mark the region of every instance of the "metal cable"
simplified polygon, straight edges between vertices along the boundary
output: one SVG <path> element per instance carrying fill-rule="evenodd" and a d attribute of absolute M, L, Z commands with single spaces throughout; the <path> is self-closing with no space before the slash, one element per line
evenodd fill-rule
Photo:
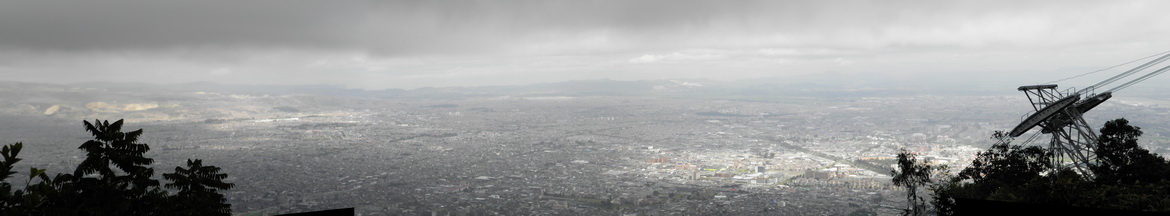
<path fill-rule="evenodd" d="M 1048 82 L 1046 83 L 1055 83 L 1068 80 L 1073 79 L 1092 74 L 1104 71 L 1109 70 L 1122 66 L 1127 65 L 1132 63 L 1150 58 L 1161 55 L 1170 55 L 1170 51 L 1166 51 L 1158 54 L 1148 56 L 1131 61 L 1117 65 L 1102 69 L 1081 74 L 1066 78 Z M 1162 56 L 1165 57 L 1167 56 Z"/>
<path fill-rule="evenodd" d="M 1122 84 L 1109 90 L 1109 91 L 1106 92 L 1115 92 L 1130 86 L 1137 83 L 1145 80 L 1162 73 L 1168 70 L 1170 70 L 1170 66 L 1167 66 L 1162 68 L 1138 78 Z"/>
<path fill-rule="evenodd" d="M 1170 54 L 1168 54 L 1159 58 L 1146 63 L 1122 73 L 1093 85 L 1083 89 L 1077 92 L 1078 94 L 1083 93 L 1090 90 L 1094 90 L 1099 87 L 1102 87 L 1118 80 L 1122 78 L 1127 77 L 1135 73 L 1146 69 L 1152 66 L 1160 63 L 1170 58 Z"/>
<path fill-rule="evenodd" d="M 1021 145 L 1025 145 L 1030 143 L 1042 133 L 1033 133 L 1034 134 L 1023 142 L 1019 144 Z"/>

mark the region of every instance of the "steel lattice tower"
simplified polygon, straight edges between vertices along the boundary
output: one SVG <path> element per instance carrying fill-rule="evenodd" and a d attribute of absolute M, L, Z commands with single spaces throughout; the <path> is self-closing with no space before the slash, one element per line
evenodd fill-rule
<path fill-rule="evenodd" d="M 1035 111 L 1022 121 L 1005 137 L 1000 137 L 1000 141 L 1006 143 L 1034 128 L 1038 127 L 1042 129 L 1021 144 L 1027 144 L 1033 141 L 1039 134 L 1051 134 L 1048 149 L 1051 154 L 1053 168 L 1059 170 L 1070 164 L 1074 170 L 1082 174 L 1087 178 L 1092 178 L 1093 174 L 1089 168 L 1097 163 L 1094 151 L 1098 136 L 1083 118 L 1083 114 L 1089 111 L 1112 97 L 1112 93 L 1170 70 L 1170 66 L 1166 66 L 1132 80 L 1120 84 L 1100 93 L 1093 93 L 1098 89 L 1121 79 L 1170 59 L 1170 52 L 1159 54 L 1163 56 L 1078 91 L 1066 92 L 1059 91 L 1056 84 L 1020 86 L 1017 90 L 1024 92 Z"/>

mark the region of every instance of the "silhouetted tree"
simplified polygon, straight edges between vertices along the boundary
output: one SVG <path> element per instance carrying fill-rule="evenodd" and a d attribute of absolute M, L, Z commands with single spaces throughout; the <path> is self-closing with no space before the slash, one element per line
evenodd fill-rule
<path fill-rule="evenodd" d="M 1117 119 L 1107 122 L 1100 130 L 1100 135 L 1095 147 L 1095 153 L 1098 163 L 1090 168 L 1095 174 L 1097 184 L 1125 184 L 1129 185 L 1143 182 L 1147 183 L 1154 182 L 1170 177 L 1170 166 L 1165 159 L 1140 147 L 1137 142 L 1137 138 L 1143 134 L 1139 127 L 1128 125 L 1128 119 Z"/>
<path fill-rule="evenodd" d="M 180 190 L 173 196 L 160 188 L 158 180 L 152 179 L 154 172 L 149 166 L 154 160 L 144 156 L 149 150 L 149 145 L 136 142 L 142 131 L 121 132 L 123 120 L 112 122 L 95 120 L 94 124 L 83 120 L 87 130 L 95 137 L 78 147 L 86 152 L 86 159 L 81 162 L 72 174 L 61 173 L 50 179 L 43 169 L 31 168 L 24 190 L 16 190 L 7 182 L 0 181 L 0 215 L 230 215 L 230 205 L 225 203 L 220 190 L 228 190 L 234 185 L 222 182 L 228 175 L 219 173 L 219 167 L 202 165 L 202 160 L 188 160 L 188 168 L 176 167 L 176 173 L 168 173 L 163 176 L 172 182 L 166 185 Z M 0 148 L 0 155 L 4 157 L 0 164 L 0 180 L 5 180 L 14 174 L 13 165 L 20 160 L 17 156 L 23 146 L 21 142 Z"/>
<path fill-rule="evenodd" d="M 14 190 L 10 183 L 4 181 L 0 181 L 0 214 L 5 215 L 26 215 L 36 213 L 35 207 L 43 203 L 37 194 L 28 194 L 22 190 Z M 0 180 L 6 179 L 12 176 L 18 172 L 13 171 L 14 165 L 22 159 L 17 157 L 23 146 L 21 142 L 4 146 L 0 149 L 0 156 L 4 157 L 0 164 Z M 29 177 L 30 182 L 35 177 L 39 175 L 43 175 L 43 170 L 32 168 Z"/>
<path fill-rule="evenodd" d="M 928 213 L 929 207 L 924 197 L 918 194 L 920 188 L 931 184 L 931 178 L 934 171 L 939 168 L 926 163 L 921 163 L 917 161 L 916 154 L 903 150 L 897 156 L 898 169 L 890 170 L 893 177 L 892 181 L 896 186 L 905 187 L 907 192 L 907 196 L 908 208 L 904 210 L 904 215 L 924 215 Z"/>
<path fill-rule="evenodd" d="M 23 144 L 19 142 L 13 144 L 4 146 L 0 150 L 0 155 L 4 156 L 0 166 L 0 186 L 0 215 L 54 215 L 49 213 L 54 211 L 45 211 L 46 206 L 51 206 L 48 200 L 52 197 L 59 197 L 58 189 L 51 179 L 45 173 L 45 169 L 30 168 L 27 181 L 23 190 L 14 190 L 11 184 L 3 180 L 13 176 L 16 172 L 12 170 L 16 162 L 22 160 L 17 157 L 23 146 Z M 37 184 L 33 184 L 33 180 L 38 180 Z"/>
<path fill-rule="evenodd" d="M 971 165 L 949 180 L 932 185 L 935 190 L 934 204 L 940 215 L 948 215 L 955 206 L 954 198 L 1086 207 L 1144 211 L 1170 211 L 1170 164 L 1163 158 L 1144 149 L 1137 144 L 1137 139 L 1142 133 L 1139 127 L 1129 125 L 1126 119 L 1116 119 L 1106 123 L 1096 144 L 1094 153 L 1098 163 L 1089 167 L 1095 177 L 1087 181 L 1080 173 L 1068 168 L 1056 170 L 1051 166 L 1051 150 L 1034 146 L 1026 147 L 1010 144 L 1000 137 L 1000 142 L 978 155 Z"/>
<path fill-rule="evenodd" d="M 971 165 L 961 171 L 957 176 L 964 180 L 971 180 L 977 183 L 1008 184 L 1017 184 L 1025 182 L 1035 177 L 1038 177 L 1041 173 L 1050 169 L 1050 158 L 1047 151 L 1037 146 L 1024 147 L 1019 145 L 1013 145 L 1006 143 L 998 143 L 991 146 L 987 151 L 979 153 Z"/>
<path fill-rule="evenodd" d="M 218 192 L 221 190 L 227 190 L 235 186 L 232 184 L 221 181 L 228 176 L 219 172 L 221 168 L 213 166 L 203 166 L 202 161 L 197 159 L 193 161 L 189 159 L 187 162 L 187 168 L 176 167 L 174 173 L 163 174 L 164 178 L 173 182 L 165 185 L 168 188 L 180 190 L 173 197 L 176 204 L 175 212 L 181 215 L 231 215 L 230 208 L 231 205 L 224 202 L 224 196 Z"/>
<path fill-rule="evenodd" d="M 93 135 L 95 139 L 84 142 L 79 148 L 87 152 L 86 159 L 79 164 L 72 176 L 61 176 L 73 180 L 63 185 L 66 193 L 72 196 L 61 201 L 70 206 L 76 206 L 76 214 L 95 214 L 146 215 L 156 211 L 158 206 L 162 206 L 166 196 L 165 192 L 158 188 L 159 182 L 153 179 L 154 169 L 147 166 L 153 163 L 153 159 L 143 156 L 150 150 L 147 144 L 138 143 L 137 139 L 143 133 L 141 129 L 129 132 L 121 132 L 123 120 L 112 122 L 95 120 L 92 124 L 87 121 L 83 121 L 87 131 Z"/>

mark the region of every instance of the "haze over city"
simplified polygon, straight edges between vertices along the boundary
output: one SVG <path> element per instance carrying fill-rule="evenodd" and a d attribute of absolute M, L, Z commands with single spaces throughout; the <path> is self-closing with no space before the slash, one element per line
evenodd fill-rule
<path fill-rule="evenodd" d="M 1169 211 L 1170 171 L 1170 162 L 1155 156 L 1170 154 L 1170 76 L 1160 76 L 1170 55 L 1169 1 L 328 1 L 272 0 L 138 1 L 0 0 L 0 143 L 5 149 L 0 171 L 13 170 L 0 184 L 0 214 L 166 215 L 172 212 L 259 215 L 345 210 L 360 215 L 848 215 L 945 214 L 944 205 L 915 202 L 915 194 L 932 196 L 920 200 L 965 199 L 1012 202 L 1047 200 L 1068 211 L 1095 210 Z M 191 194 L 191 187 L 173 186 L 187 176 L 181 166 L 219 169 L 214 189 Z M 1010 144 L 1030 169 L 1003 180 L 992 159 Z M 1153 170 L 1135 183 L 1110 178 L 1110 170 L 1138 169 Z M 1108 153 L 1143 163 L 1100 165 Z M 914 169 L 926 170 L 918 187 L 906 183 Z M 124 159 L 144 156 L 129 169 L 152 170 L 130 175 Z M 132 148 L 109 144 L 128 137 L 137 138 Z M 142 128 L 142 136 L 118 134 Z M 9 153 L 21 147 L 18 164 Z"/>

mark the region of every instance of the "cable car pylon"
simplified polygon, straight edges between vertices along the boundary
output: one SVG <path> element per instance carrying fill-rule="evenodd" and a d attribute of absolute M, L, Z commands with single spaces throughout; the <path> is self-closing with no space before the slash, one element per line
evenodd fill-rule
<path fill-rule="evenodd" d="M 1097 135 L 1084 119 L 1084 114 L 1112 97 L 1113 93 L 1170 70 L 1170 66 L 1166 66 L 1098 93 L 1095 91 L 1117 81 L 1170 59 L 1170 51 L 1161 57 L 1077 91 L 1061 91 L 1057 89 L 1058 85 L 1050 84 L 1019 86 L 1017 90 L 1025 93 L 1035 111 L 1027 117 L 1008 133 L 1006 138 L 1002 138 L 999 142 L 1009 142 L 1036 127 L 1040 127 L 1040 133 L 1051 135 L 1047 148 L 1051 153 L 1053 169 L 1060 170 L 1068 166 L 1088 178 L 1094 177 L 1090 167 L 1097 163 L 1093 155 L 1097 139 Z M 1035 137 L 1020 144 L 1028 145 Z"/>

